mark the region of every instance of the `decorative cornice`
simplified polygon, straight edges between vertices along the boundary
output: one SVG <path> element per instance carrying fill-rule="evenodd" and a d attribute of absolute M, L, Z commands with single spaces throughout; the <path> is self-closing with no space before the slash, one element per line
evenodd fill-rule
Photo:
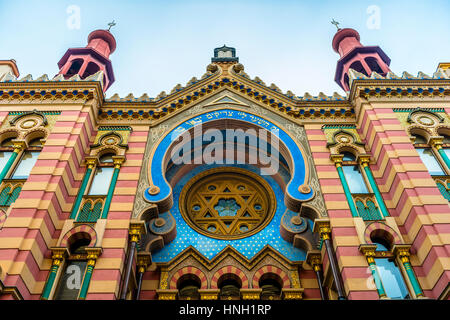
<path fill-rule="evenodd" d="M 262 289 L 258 288 L 241 288 L 240 291 L 242 298 L 242 300 L 259 300 L 261 295 Z"/>
<path fill-rule="evenodd" d="M 299 300 L 303 299 L 303 295 L 304 289 L 302 288 L 282 288 L 283 296 L 284 299 L 287 300 Z"/>
<path fill-rule="evenodd" d="M 350 88 L 349 100 L 352 101 L 357 97 L 362 97 L 366 99 L 378 98 L 379 99 L 390 99 L 394 98 L 398 99 L 413 98 L 440 98 L 450 95 L 450 77 L 445 73 L 443 69 L 439 69 L 431 77 L 421 72 L 415 77 L 405 71 L 400 77 L 390 72 L 384 77 L 373 71 L 370 77 L 350 69 L 348 74 L 350 79 Z"/>
<path fill-rule="evenodd" d="M 5 101 L 11 102 L 15 100 L 35 102 L 38 101 L 54 101 L 72 103 L 78 100 L 86 101 L 96 97 L 100 101 L 104 101 L 103 93 L 101 86 L 98 82 L 66 82 L 52 81 L 50 82 L 0 82 L 0 102 Z"/>
<path fill-rule="evenodd" d="M 145 103 L 141 104 L 133 103 L 106 103 L 99 111 L 99 119 L 112 120 L 128 120 L 135 121 L 150 120 L 157 121 L 176 113 L 187 106 L 203 100 L 218 91 L 225 88 L 235 92 L 268 108 L 290 117 L 300 119 L 354 119 L 354 110 L 347 101 L 330 101 L 326 100 L 310 101 L 295 101 L 289 98 L 280 96 L 269 89 L 260 90 L 252 84 L 243 84 L 242 82 L 234 81 L 227 77 L 224 77 L 200 89 L 194 90 L 164 103 Z"/>

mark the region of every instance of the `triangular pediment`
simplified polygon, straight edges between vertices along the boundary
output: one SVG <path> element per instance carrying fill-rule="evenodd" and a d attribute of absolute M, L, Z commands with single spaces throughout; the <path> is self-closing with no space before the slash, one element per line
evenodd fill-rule
<path fill-rule="evenodd" d="M 233 105 L 246 106 L 248 107 L 249 105 L 243 101 L 236 99 L 230 96 L 230 95 L 227 91 L 223 92 L 225 93 L 219 94 L 219 97 L 215 99 L 211 102 L 205 105 L 205 107 L 212 106 L 214 106 L 224 104 L 229 104 Z"/>

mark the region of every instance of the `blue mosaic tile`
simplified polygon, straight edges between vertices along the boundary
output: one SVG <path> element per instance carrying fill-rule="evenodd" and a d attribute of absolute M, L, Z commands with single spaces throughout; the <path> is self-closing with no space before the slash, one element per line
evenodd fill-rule
<path fill-rule="evenodd" d="M 184 176 L 175 186 L 173 190 L 174 204 L 170 211 L 176 222 L 177 235 L 175 239 L 158 252 L 153 253 L 152 258 L 153 262 L 167 262 L 171 260 L 191 245 L 207 258 L 212 259 L 228 245 L 230 245 L 250 260 L 268 244 L 275 250 L 288 259 L 292 261 L 304 261 L 307 253 L 303 250 L 293 247 L 292 244 L 282 239 L 279 231 L 281 219 L 286 210 L 284 202 L 284 192 L 271 176 L 262 176 L 270 185 L 276 197 L 277 202 L 277 206 L 275 214 L 270 223 L 261 231 L 251 236 L 245 238 L 234 240 L 223 240 L 211 238 L 198 233 L 185 222 L 179 210 L 178 204 L 180 193 L 184 185 L 193 177 L 203 171 L 220 166 L 218 165 L 206 165 L 196 168 Z M 255 173 L 259 173 L 259 169 L 248 165 L 234 165 L 234 167 L 244 168 Z"/>

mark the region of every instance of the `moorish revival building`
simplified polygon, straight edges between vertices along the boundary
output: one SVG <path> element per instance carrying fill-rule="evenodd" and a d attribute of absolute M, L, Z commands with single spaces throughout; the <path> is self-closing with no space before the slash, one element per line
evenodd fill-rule
<path fill-rule="evenodd" d="M 433 74 L 392 73 L 388 55 L 378 46 L 364 46 L 357 31 L 349 28 L 338 29 L 331 46 L 339 56 L 334 80 L 347 94 L 298 95 L 246 74 L 234 48 L 225 46 L 214 49 L 214 55 L 204 74 L 155 97 L 105 96 L 115 79 L 110 57 L 116 49 L 115 37 L 106 29 L 90 33 L 86 47 L 69 49 L 58 63 L 59 73 L 55 76 L 21 76 L 14 60 L 0 60 L 0 299 L 110 299 L 210 299 L 254 300 L 275 299 L 450 299 L 450 63 L 441 63 Z"/>

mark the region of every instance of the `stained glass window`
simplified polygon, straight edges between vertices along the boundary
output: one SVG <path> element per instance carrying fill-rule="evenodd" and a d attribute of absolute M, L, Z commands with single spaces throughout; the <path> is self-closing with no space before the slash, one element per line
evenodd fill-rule
<path fill-rule="evenodd" d="M 259 231 L 269 223 L 275 213 L 273 204 L 276 200 L 268 185 L 258 176 L 244 169 L 223 167 L 209 170 L 194 178 L 184 187 L 180 196 L 180 207 L 184 219 L 193 229 L 207 236 L 219 239 L 239 239 L 253 234 Z"/>
<path fill-rule="evenodd" d="M 422 161 L 427 168 L 431 176 L 432 175 L 445 175 L 445 174 L 442 168 L 432 152 L 431 148 L 419 148 L 417 149 L 416 149 Z"/>
<path fill-rule="evenodd" d="M 342 166 L 346 180 L 349 186 L 351 194 L 352 193 L 369 193 L 363 177 L 359 169 L 359 166 Z"/>

